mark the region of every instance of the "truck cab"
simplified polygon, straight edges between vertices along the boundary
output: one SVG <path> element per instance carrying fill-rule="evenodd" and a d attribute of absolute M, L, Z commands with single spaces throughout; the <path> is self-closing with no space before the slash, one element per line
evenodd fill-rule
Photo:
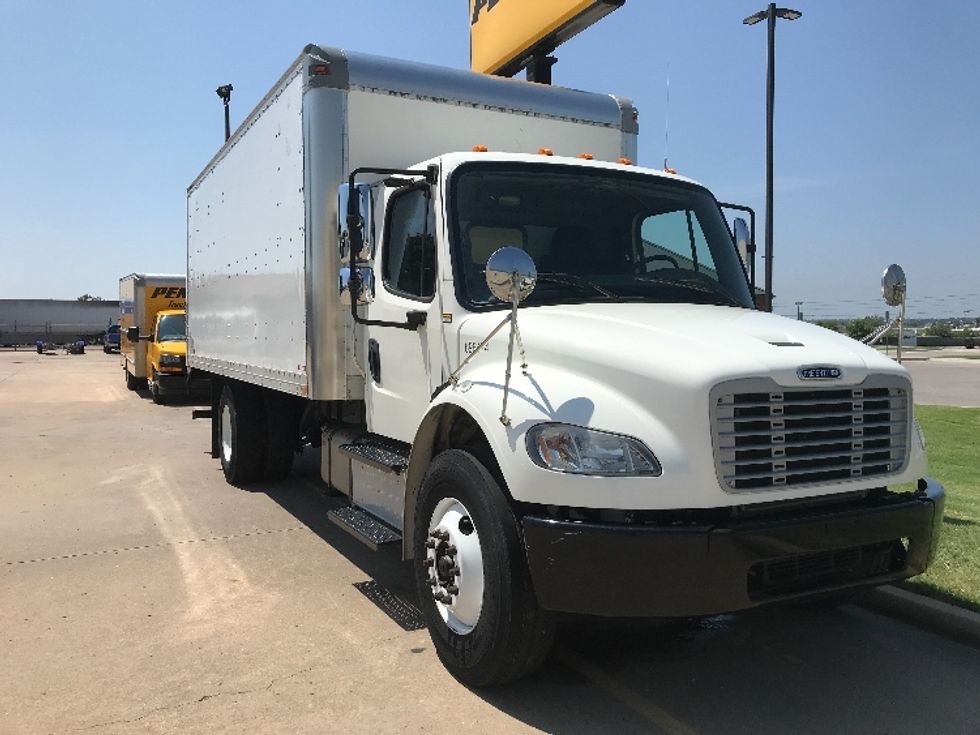
<path fill-rule="evenodd" d="M 186 312 L 182 309 L 169 309 L 158 311 L 153 331 L 146 343 L 148 367 L 147 384 L 154 402 L 158 404 L 164 404 L 169 396 L 175 394 L 186 394 L 188 389 L 186 363 L 187 346 L 186 327 Z"/>
<path fill-rule="evenodd" d="M 109 326 L 104 334 L 103 347 L 104 353 L 108 354 L 120 351 L 120 342 L 121 338 L 120 329 L 120 325 L 117 323 Z"/>

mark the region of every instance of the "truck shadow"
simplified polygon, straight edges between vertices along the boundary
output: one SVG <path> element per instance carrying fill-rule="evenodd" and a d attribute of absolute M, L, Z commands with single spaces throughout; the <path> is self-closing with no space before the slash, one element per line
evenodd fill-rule
<path fill-rule="evenodd" d="M 489 690 L 473 690 L 473 694 L 521 723 L 550 733 L 806 733 L 851 732 L 856 733 L 975 732 L 980 713 L 974 682 L 980 680 L 980 658 L 977 651 L 853 606 L 823 611 L 784 606 L 702 619 L 653 621 L 562 619 L 552 657 L 539 672 L 519 682 Z M 301 457 L 290 480 L 257 487 L 357 567 L 368 577 L 362 588 L 380 590 L 389 603 L 372 600 L 406 631 L 416 629 L 417 600 L 410 563 L 402 561 L 397 546 L 374 553 L 328 521 L 326 512 L 347 503 L 345 497 L 329 495 L 319 476 L 319 454 L 314 450 Z"/>

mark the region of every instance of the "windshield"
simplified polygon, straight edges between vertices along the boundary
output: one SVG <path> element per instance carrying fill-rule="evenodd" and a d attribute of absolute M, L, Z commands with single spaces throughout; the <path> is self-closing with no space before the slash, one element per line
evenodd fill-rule
<path fill-rule="evenodd" d="M 185 315 L 181 314 L 170 314 L 161 316 L 158 323 L 157 338 L 158 342 L 186 340 Z"/>
<path fill-rule="evenodd" d="M 523 164 L 471 164 L 454 175 L 450 205 L 453 209 L 453 252 L 457 275 L 457 294 L 464 305 L 478 310 L 503 306 L 489 293 L 484 274 L 487 258 L 499 247 L 510 245 L 523 249 L 535 260 L 539 282 L 525 304 L 631 301 L 714 304 L 753 309 L 748 284 L 730 234 L 715 200 L 705 189 L 682 182 L 667 181 L 637 174 L 594 169 Z"/>

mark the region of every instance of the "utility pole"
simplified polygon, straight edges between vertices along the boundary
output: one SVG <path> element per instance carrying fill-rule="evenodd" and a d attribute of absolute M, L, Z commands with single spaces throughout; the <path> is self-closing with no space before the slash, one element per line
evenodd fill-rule
<path fill-rule="evenodd" d="M 797 320 L 802 321 L 803 319 L 801 308 L 804 302 L 800 301 L 796 301 L 795 304 L 797 308 Z"/>

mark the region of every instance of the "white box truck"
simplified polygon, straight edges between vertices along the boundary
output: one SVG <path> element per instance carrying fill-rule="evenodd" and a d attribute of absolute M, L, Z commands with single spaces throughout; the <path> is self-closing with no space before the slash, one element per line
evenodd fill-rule
<path fill-rule="evenodd" d="M 188 188 L 189 366 L 212 380 L 212 453 L 233 485 L 282 477 L 302 445 L 320 446 L 323 479 L 350 500 L 330 517 L 368 545 L 400 543 L 404 557 L 413 560 L 421 608 L 442 663 L 461 681 L 478 686 L 513 680 L 546 657 L 558 613 L 604 616 L 695 616 L 839 593 L 919 574 L 931 560 L 942 514 L 944 489 L 925 475 L 925 443 L 913 416 L 912 384 L 902 366 L 837 333 L 756 310 L 739 251 L 714 195 L 688 178 L 636 166 L 637 114 L 629 100 L 308 46 Z"/>

